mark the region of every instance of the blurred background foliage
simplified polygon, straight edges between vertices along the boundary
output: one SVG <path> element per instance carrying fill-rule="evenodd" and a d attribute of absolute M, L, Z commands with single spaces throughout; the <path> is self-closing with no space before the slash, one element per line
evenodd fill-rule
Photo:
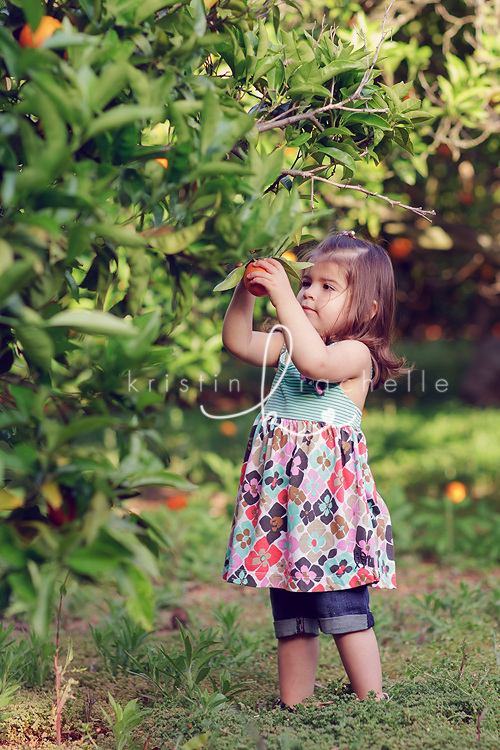
<path fill-rule="evenodd" d="M 259 398 L 260 375 L 231 361 L 222 350 L 220 330 L 228 294 L 212 295 L 213 286 L 236 264 L 258 253 L 296 253 L 334 227 L 378 237 L 391 253 L 398 281 L 398 346 L 416 366 L 412 381 L 371 395 L 364 423 L 373 454 L 374 473 L 393 508 L 403 549 L 430 554 L 498 558 L 498 468 L 492 441 L 499 424 L 496 412 L 465 407 L 462 400 L 484 407 L 497 405 L 500 368 L 500 239 L 498 9 L 496 0 L 455 0 L 451 3 L 395 0 L 386 18 L 383 2 L 255 3 L 244 0 L 91 2 L 0 1 L 0 156 L 2 213 L 0 217 L 1 454 L 5 488 L 0 491 L 0 606 L 11 614 L 29 613 L 38 633 L 47 628 L 58 583 L 69 571 L 81 581 L 116 581 L 132 617 L 150 628 L 153 609 L 152 579 L 159 576 L 158 560 L 187 536 L 193 559 L 205 542 L 204 512 L 227 530 L 250 416 L 233 420 L 231 413 L 252 407 Z M 42 15 L 57 17 L 62 26 L 38 48 L 19 44 L 27 21 L 35 29 Z M 144 494 L 167 508 L 160 520 L 139 504 Z M 274 312 L 265 300 L 257 300 L 257 314 L 262 321 Z M 179 520 L 186 521 L 201 514 L 201 527 L 189 532 Z M 462 500 L 450 499 L 453 481 L 466 489 Z M 199 406 L 228 418 L 214 422 L 200 414 Z M 435 210 L 432 225 L 424 217 Z"/>

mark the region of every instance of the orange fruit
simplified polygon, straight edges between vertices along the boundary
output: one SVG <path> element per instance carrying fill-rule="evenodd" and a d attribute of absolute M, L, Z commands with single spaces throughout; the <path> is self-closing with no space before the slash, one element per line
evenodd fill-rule
<path fill-rule="evenodd" d="M 457 481 L 453 481 L 447 485 L 446 490 L 446 494 L 451 501 L 455 503 L 461 503 L 465 498 L 467 494 L 467 489 L 463 483 Z"/>
<path fill-rule="evenodd" d="M 168 166 L 168 160 L 165 158 L 158 158 L 154 160 L 157 162 L 166 169 Z"/>
<path fill-rule="evenodd" d="M 171 495 L 165 502 L 166 507 L 172 510 L 179 510 L 187 506 L 187 502 L 186 495 L 181 493 Z"/>
<path fill-rule="evenodd" d="M 254 281 L 248 280 L 248 275 L 256 268 L 261 271 L 269 273 L 267 270 L 261 267 L 255 267 L 255 263 L 256 262 L 252 261 L 247 264 L 243 280 L 246 288 L 250 293 L 257 297 L 262 297 L 267 296 L 268 293 L 264 286 Z"/>
<path fill-rule="evenodd" d="M 22 47 L 40 47 L 43 42 L 48 38 L 52 36 L 56 29 L 62 28 L 62 23 L 56 18 L 49 16 L 42 16 L 42 18 L 39 25 L 34 33 L 32 31 L 31 24 L 26 24 L 22 29 L 19 36 L 19 42 Z"/>
<path fill-rule="evenodd" d="M 222 422 L 219 429 L 222 434 L 226 436 L 231 437 L 237 434 L 238 429 L 235 423 L 231 421 L 227 420 Z"/>
<path fill-rule="evenodd" d="M 293 251 L 289 250 L 287 250 L 280 256 L 286 260 L 292 261 L 296 261 L 297 259 L 296 255 Z"/>
<path fill-rule="evenodd" d="M 398 237 L 391 241 L 389 248 L 389 252 L 392 257 L 396 259 L 402 259 L 406 257 L 411 251 L 413 247 L 413 242 L 411 239 L 404 237 Z"/>

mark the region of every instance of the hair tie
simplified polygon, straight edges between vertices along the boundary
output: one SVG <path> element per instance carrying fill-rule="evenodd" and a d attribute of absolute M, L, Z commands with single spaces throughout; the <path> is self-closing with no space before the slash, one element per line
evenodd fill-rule
<path fill-rule="evenodd" d="M 339 235 L 344 236 L 350 236 L 351 238 L 355 238 L 355 231 L 353 230 L 344 230 L 339 232 Z"/>

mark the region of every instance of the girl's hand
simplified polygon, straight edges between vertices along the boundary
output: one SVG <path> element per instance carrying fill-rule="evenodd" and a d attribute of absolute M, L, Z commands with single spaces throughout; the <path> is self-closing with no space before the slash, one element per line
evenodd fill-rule
<path fill-rule="evenodd" d="M 247 278 L 251 281 L 257 282 L 265 288 L 272 303 L 278 310 L 279 306 L 294 298 L 295 300 L 295 295 L 291 286 L 287 275 L 281 263 L 274 258 L 267 258 L 254 261 L 254 268 Z"/>

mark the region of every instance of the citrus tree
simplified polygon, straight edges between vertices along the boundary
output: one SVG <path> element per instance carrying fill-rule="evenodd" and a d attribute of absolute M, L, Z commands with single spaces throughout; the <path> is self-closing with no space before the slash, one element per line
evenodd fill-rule
<path fill-rule="evenodd" d="M 244 262 L 256 252 L 276 255 L 300 240 L 301 229 L 310 218 L 318 183 L 330 182 L 357 189 L 350 181 L 358 163 L 379 163 L 395 149 L 411 150 L 410 133 L 416 124 L 429 120 L 407 82 L 391 86 L 378 82 L 377 61 L 387 30 L 382 18 L 377 44 L 343 42 L 330 28 L 289 32 L 282 28 L 278 7 L 269 2 L 178 0 L 120 0 L 113 2 L 16 0 L 1 3 L 0 52 L 0 153 L 2 213 L 0 219 L 0 366 L 1 370 L 0 459 L 4 479 L 0 497 L 0 606 L 11 613 L 28 612 L 39 634 L 47 629 L 58 584 L 69 574 L 86 581 L 115 580 L 132 617 L 151 628 L 153 597 L 151 579 L 158 576 L 158 555 L 169 539 L 151 516 L 128 513 L 122 502 L 150 484 L 188 489 L 191 483 L 169 470 L 169 458 L 153 419 L 165 396 L 146 384 L 171 367 L 212 368 L 220 343 L 218 327 L 206 320 L 195 333 L 206 345 L 195 348 L 188 332 L 178 336 L 178 325 L 193 307 L 193 279 L 206 292 L 237 262 Z M 394 194 L 382 199 L 396 206 L 402 203 Z M 411 208 L 423 217 L 432 212 Z"/>
<path fill-rule="evenodd" d="M 433 115 L 433 119 L 411 133 L 411 148 L 393 150 L 379 166 L 367 161 L 358 163 L 353 181 L 371 191 L 389 195 L 397 193 L 406 201 L 435 211 L 432 226 L 415 215 L 392 210 L 389 204 L 343 191 L 320 187 L 321 205 L 335 211 L 342 229 L 364 227 L 373 237 L 383 237 L 396 267 L 401 315 L 400 335 L 420 339 L 429 337 L 490 339 L 491 350 L 487 357 L 482 349 L 477 353 L 477 369 L 492 368 L 490 391 L 497 391 L 498 370 L 493 371 L 500 330 L 498 319 L 500 268 L 500 193 L 499 189 L 500 109 L 498 5 L 494 0 L 451 0 L 445 4 L 424 0 L 394 0 L 386 22 L 392 36 L 385 42 L 379 65 L 381 80 L 389 88 L 402 81 L 413 81 L 411 95 L 422 99 L 422 107 Z M 340 11 L 334 3 L 318 3 L 313 0 L 302 9 L 320 25 L 326 12 L 326 23 L 339 23 L 338 34 L 345 43 L 352 43 L 363 33 L 370 48 L 377 43 L 386 8 L 383 3 L 344 3 Z M 290 27 L 299 27 L 303 21 L 295 10 L 286 17 Z M 490 404 L 499 402 L 490 395 Z"/>

